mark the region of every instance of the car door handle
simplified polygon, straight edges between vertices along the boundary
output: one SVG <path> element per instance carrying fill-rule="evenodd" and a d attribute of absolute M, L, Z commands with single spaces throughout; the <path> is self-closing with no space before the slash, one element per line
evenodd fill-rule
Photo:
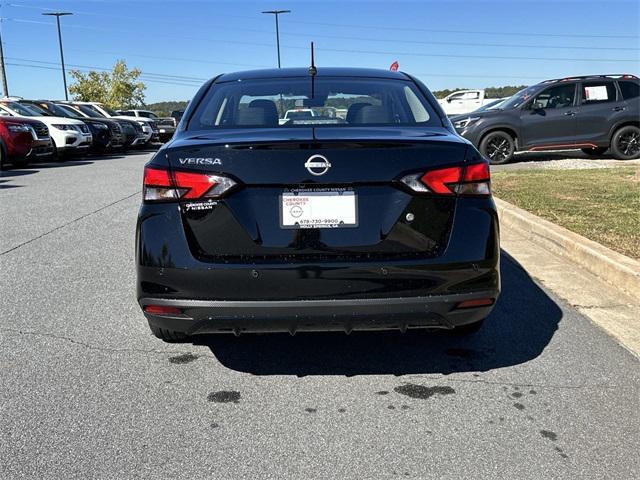
<path fill-rule="evenodd" d="M 575 116 L 576 114 L 576 112 L 570 111 L 564 113 L 565 116 Z"/>
<path fill-rule="evenodd" d="M 618 107 L 614 107 L 612 110 L 616 112 L 624 111 L 626 108 L 627 107 L 616 106 Z"/>

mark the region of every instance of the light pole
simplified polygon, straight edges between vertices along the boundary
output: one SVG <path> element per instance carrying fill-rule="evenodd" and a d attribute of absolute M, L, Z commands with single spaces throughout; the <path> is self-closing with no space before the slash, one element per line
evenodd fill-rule
<path fill-rule="evenodd" d="M 277 48 L 278 68 L 281 68 L 280 50 L 279 35 L 279 14 L 290 13 L 290 10 L 272 10 L 268 11 L 263 11 L 262 14 L 272 14 L 275 16 L 276 34 Z"/>
<path fill-rule="evenodd" d="M 67 86 L 65 68 L 63 50 L 61 34 L 60 21 L 60 17 L 63 16 L 74 15 L 69 12 L 53 12 L 49 13 L 44 13 L 41 15 L 50 16 L 56 16 L 58 35 L 59 45 L 61 61 L 63 81 L 64 87 L 65 96 L 65 100 L 68 100 Z"/>
<path fill-rule="evenodd" d="M 1 32 L 1 19 L 0 22 L 0 74 L 2 81 L 4 97 L 8 97 L 9 95 L 8 86 L 7 82 L 5 66 L 3 48 Z"/>

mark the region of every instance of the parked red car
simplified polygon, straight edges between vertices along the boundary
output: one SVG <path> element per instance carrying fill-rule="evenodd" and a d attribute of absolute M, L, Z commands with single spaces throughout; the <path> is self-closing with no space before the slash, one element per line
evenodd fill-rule
<path fill-rule="evenodd" d="M 0 170 L 4 169 L 9 162 L 16 166 L 23 166 L 27 164 L 30 159 L 45 157 L 52 155 L 53 149 L 47 126 L 38 120 L 21 117 L 0 117 Z"/>

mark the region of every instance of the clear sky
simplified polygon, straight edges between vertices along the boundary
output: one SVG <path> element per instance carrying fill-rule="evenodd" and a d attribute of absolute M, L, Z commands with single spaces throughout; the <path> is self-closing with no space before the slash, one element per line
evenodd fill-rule
<path fill-rule="evenodd" d="M 280 17 L 282 66 L 308 66 L 310 40 L 316 43 L 316 65 L 387 68 L 396 59 L 401 70 L 418 75 L 432 90 L 457 87 L 476 88 L 514 84 L 532 84 L 544 79 L 583 74 L 608 73 L 640 73 L 640 0 L 626 1 L 607 0 L 594 2 L 573 0 L 537 1 L 363 1 L 297 0 L 229 1 L 199 0 L 0 0 L 2 36 L 10 93 L 28 98 L 63 98 L 55 19 L 41 14 L 53 10 L 74 12 L 73 16 L 62 18 L 65 58 L 68 68 L 110 68 L 117 59 L 126 59 L 128 66 L 142 69 L 147 87 L 147 102 L 190 99 L 203 80 L 223 72 L 276 66 L 274 16 L 261 14 L 261 10 L 286 9 L 293 11 Z"/>

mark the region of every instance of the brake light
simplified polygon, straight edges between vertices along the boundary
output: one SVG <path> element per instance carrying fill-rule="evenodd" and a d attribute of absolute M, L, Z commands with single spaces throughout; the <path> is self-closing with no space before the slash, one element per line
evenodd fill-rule
<path fill-rule="evenodd" d="M 415 192 L 424 193 L 430 193 L 440 195 L 466 195 L 483 196 L 490 195 L 490 173 L 488 163 L 485 162 L 463 166 L 441 168 L 428 171 L 425 173 L 414 174 L 403 177 L 401 181 Z"/>
<path fill-rule="evenodd" d="M 171 172 L 167 170 L 153 167 L 145 167 L 143 185 L 143 199 L 147 202 L 175 201 L 182 199 L 219 198 L 237 184 L 233 179 L 219 175 L 188 172 Z"/>

